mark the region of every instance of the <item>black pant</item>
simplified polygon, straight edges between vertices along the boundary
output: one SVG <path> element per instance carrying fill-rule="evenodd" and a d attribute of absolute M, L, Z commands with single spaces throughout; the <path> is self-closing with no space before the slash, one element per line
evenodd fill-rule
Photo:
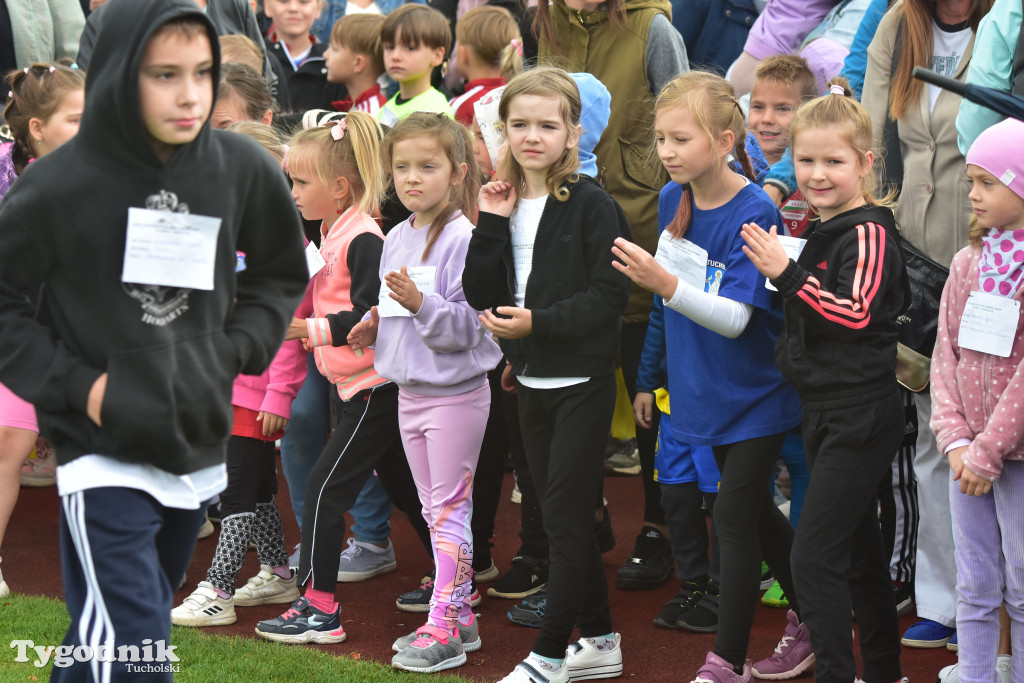
<path fill-rule="evenodd" d="M 220 495 L 221 510 L 223 519 L 241 513 L 254 513 L 258 503 L 265 503 L 271 500 L 277 493 L 275 446 L 274 442 L 233 435 L 229 440 L 227 451 L 227 464 L 228 482 L 227 487 Z"/>
<path fill-rule="evenodd" d="M 898 581 L 913 587 L 916 569 L 917 540 L 919 517 L 917 482 L 914 472 L 913 464 L 916 454 L 916 442 L 918 434 L 918 420 L 915 394 L 901 387 L 899 391 L 904 405 L 905 424 L 902 443 L 892 464 L 890 477 L 883 476 L 878 489 L 880 511 L 879 518 L 885 553 L 889 559 L 890 575 L 893 581 Z"/>
<path fill-rule="evenodd" d="M 815 681 L 848 682 L 856 676 L 851 630 L 851 606 L 858 620 L 865 681 L 892 681 L 901 679 L 899 635 L 894 595 L 877 514 L 877 488 L 882 477 L 888 477 L 891 464 L 903 438 L 905 419 L 903 405 L 895 383 L 890 387 L 868 394 L 831 402 L 805 405 L 803 428 L 805 447 L 812 474 L 792 551 L 793 571 L 816 659 Z"/>
<path fill-rule="evenodd" d="M 574 625 L 578 624 L 583 637 L 599 636 L 612 632 L 606 580 L 593 522 L 594 502 L 603 474 L 603 455 L 616 398 L 615 376 L 610 374 L 572 386 L 556 389 L 532 389 L 519 385 L 518 401 L 524 447 L 541 505 L 544 529 L 549 543 L 549 571 L 547 585 L 547 607 L 541 631 L 532 650 L 540 656 L 563 659 Z"/>
<path fill-rule="evenodd" d="M 62 497 L 60 536 L 62 573 L 66 605 L 72 619 L 62 645 L 96 647 L 111 640 L 115 647 L 134 646 L 142 653 L 144 647 L 151 647 L 155 658 L 158 646 L 141 643 L 145 639 L 170 645 L 170 614 L 174 593 L 189 564 L 199 528 L 205 518 L 205 504 L 195 511 L 165 507 L 146 492 L 128 488 L 110 487 L 91 489 Z M 109 668 L 111 681 L 115 683 L 141 680 L 170 682 L 174 676 L 170 671 L 145 673 L 128 670 L 131 663 L 73 662 L 68 668 L 54 667 L 50 680 L 62 683 L 104 680 L 104 669 Z M 79 628 L 86 624 L 84 642 L 79 635 Z"/>
<path fill-rule="evenodd" d="M 721 593 L 718 629 L 714 652 L 737 667 L 744 665 L 758 596 L 762 556 L 785 592 L 793 610 L 799 614 L 789 563 L 794 529 L 774 503 L 769 486 L 770 473 L 779 457 L 786 434 L 781 433 L 712 448 L 721 474 L 721 485 L 714 507 L 713 515 L 721 553 Z"/>
<path fill-rule="evenodd" d="M 713 511 L 717 494 L 701 492 L 696 481 L 676 484 L 660 484 L 661 495 L 660 499 L 665 513 L 665 522 L 669 530 L 671 547 L 676 567 L 677 579 L 693 582 L 707 576 L 720 582 L 720 554 L 715 527 L 713 523 L 709 534 L 704 506 Z M 709 562 L 709 545 L 711 549 L 711 558 Z"/>
<path fill-rule="evenodd" d="M 501 389 L 500 380 L 505 364 L 504 359 L 497 367 L 488 373 L 491 403 L 473 484 L 473 513 L 471 523 L 474 545 L 473 568 L 475 572 L 486 571 L 492 564 L 491 550 L 496 514 L 500 500 L 505 460 L 510 448 L 510 437 L 502 406 L 502 394 L 506 393 Z"/>
<path fill-rule="evenodd" d="M 371 473 L 376 470 L 381 482 L 395 506 L 404 512 L 432 557 L 429 535 L 421 513 L 421 505 L 402 445 L 398 425 L 398 387 L 393 384 L 386 384 L 361 392 L 341 405 L 337 427 L 310 473 L 305 494 L 298 580 L 301 585 L 312 579 L 314 589 L 334 593 L 336 585 L 339 553 L 345 537 L 345 513 L 351 508 Z"/>
<path fill-rule="evenodd" d="M 658 483 L 654 480 L 654 461 L 660 418 L 660 412 L 655 406 L 653 423 L 650 429 L 638 427 L 636 431 L 644 494 L 644 522 L 661 525 L 665 523 L 665 514 L 661 505 L 661 490 Z M 624 381 L 631 404 L 635 400 L 637 374 L 648 323 L 622 323 L 620 339 L 620 357 Z"/>

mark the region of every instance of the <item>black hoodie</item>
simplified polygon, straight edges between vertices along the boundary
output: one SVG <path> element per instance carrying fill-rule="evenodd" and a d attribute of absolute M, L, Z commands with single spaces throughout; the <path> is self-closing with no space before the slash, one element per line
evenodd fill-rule
<path fill-rule="evenodd" d="M 297 212 L 280 169 L 268 154 L 249 138 L 204 126 L 194 141 L 178 147 L 164 164 L 152 148 L 140 113 L 138 75 L 145 47 L 157 29 L 171 19 L 188 16 L 205 23 L 214 54 L 213 84 L 218 82 L 219 50 L 214 27 L 191 0 L 112 0 L 92 58 L 81 130 L 75 138 L 29 166 L 0 205 L 0 381 L 36 406 L 41 429 L 54 443 L 61 465 L 83 454 L 101 454 L 128 462 L 149 464 L 178 475 L 221 463 L 231 427 L 231 384 L 238 371 L 259 375 L 269 364 L 308 280 Z M 210 292 L 121 282 L 129 207 L 166 210 L 222 218 L 216 249 L 214 287 Z M 103 372 L 110 373 L 101 409 L 102 429 L 85 415 L 89 389 Z M 245 252 L 247 268 L 236 275 L 236 250 Z"/>
<path fill-rule="evenodd" d="M 843 213 L 825 222 L 813 221 L 805 232 L 807 242 L 797 261 L 791 261 L 786 270 L 772 282 L 784 296 L 785 333 L 776 341 L 775 360 L 784 377 L 801 395 L 804 402 L 856 396 L 887 385 L 894 385 L 897 341 L 897 319 L 909 301 L 909 292 L 892 211 L 886 207 L 863 206 Z"/>

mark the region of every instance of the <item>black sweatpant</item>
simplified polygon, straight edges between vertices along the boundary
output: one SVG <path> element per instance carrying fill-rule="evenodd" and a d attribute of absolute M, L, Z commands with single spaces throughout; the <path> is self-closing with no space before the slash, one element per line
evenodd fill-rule
<path fill-rule="evenodd" d="M 709 533 L 704 505 L 713 512 L 717 494 L 701 492 L 696 481 L 676 484 L 660 483 L 661 496 L 660 500 L 665 512 L 665 522 L 670 534 L 670 545 L 675 562 L 677 579 L 693 582 L 706 576 L 720 582 L 720 552 L 714 522 Z M 711 550 L 709 561 L 709 546 Z"/>
<path fill-rule="evenodd" d="M 496 514 L 500 500 L 505 460 L 510 450 L 510 436 L 503 409 L 502 400 L 501 375 L 506 363 L 503 359 L 497 367 L 488 373 L 491 402 L 478 462 L 473 481 L 473 513 L 471 523 L 472 536 L 474 543 L 473 568 L 475 573 L 485 571 L 491 566 L 492 560 L 491 552 Z"/>
<path fill-rule="evenodd" d="M 877 513 L 877 490 L 882 477 L 889 477 L 891 463 L 903 439 L 905 412 L 895 381 L 891 386 L 853 397 L 826 402 L 805 403 L 802 433 L 812 475 L 792 551 L 792 564 L 804 620 L 808 627 L 816 660 L 815 681 L 847 683 L 856 676 L 851 629 L 851 605 L 859 626 L 864 681 L 900 681 L 900 644 L 895 601 Z"/>
<path fill-rule="evenodd" d="M 790 570 L 790 552 L 793 540 L 793 527 L 774 503 L 769 486 L 770 473 L 779 457 L 786 432 L 730 444 L 712 447 L 721 475 L 721 485 L 714 507 L 713 514 L 721 555 L 721 567 L 719 625 L 714 650 L 716 654 L 737 667 L 742 667 L 747 657 L 747 650 L 758 596 L 762 557 L 768 564 L 787 596 L 791 609 L 800 614 Z"/>
<path fill-rule="evenodd" d="M 146 492 L 130 488 L 106 487 L 86 490 L 61 497 L 60 541 L 62 574 L 66 605 L 72 621 L 62 642 L 66 646 L 89 646 L 94 650 L 103 643 L 112 642 L 114 647 L 135 646 L 141 654 L 146 646 L 157 656 L 158 642 L 170 646 L 172 599 L 191 559 L 198 531 L 205 518 L 205 504 L 195 511 L 165 507 Z M 77 661 L 67 668 L 53 667 L 50 680 L 62 683 L 160 681 L 170 682 L 174 675 L 169 671 L 142 673 L 129 670 L 129 666 L 139 666 L 143 662 L 127 663 L 94 661 L 81 663 Z M 145 638 L 154 644 L 142 645 Z"/>
<path fill-rule="evenodd" d="M 916 570 L 917 540 L 920 513 L 918 499 L 917 482 L 913 466 L 916 453 L 916 442 L 918 434 L 918 420 L 915 394 L 900 386 L 899 390 L 904 406 L 905 424 L 902 443 L 892 463 L 890 476 L 883 477 L 879 485 L 878 494 L 880 510 L 879 519 L 885 552 L 889 558 L 890 575 L 893 581 L 899 581 L 913 587 Z"/>
<path fill-rule="evenodd" d="M 665 515 L 661 503 L 661 490 L 654 478 L 654 460 L 661 412 L 655 407 L 653 424 L 649 430 L 639 426 L 636 431 L 644 494 L 644 522 L 659 525 L 665 524 Z M 622 323 L 620 338 L 620 350 L 621 366 L 624 381 L 631 404 L 635 400 L 637 375 L 648 324 L 649 323 Z"/>
<path fill-rule="evenodd" d="M 398 386 L 388 383 L 363 391 L 339 406 L 338 425 L 310 473 L 305 494 L 298 582 L 303 585 L 311 581 L 314 589 L 334 593 L 337 581 L 338 559 L 345 537 L 345 513 L 351 508 L 371 473 L 375 470 L 394 505 L 405 514 L 416 531 L 428 554 L 432 557 L 429 533 L 421 513 L 421 505 L 402 445 L 398 425 Z"/>
<path fill-rule="evenodd" d="M 556 389 L 532 389 L 519 384 L 518 402 L 524 448 L 540 501 L 544 527 L 549 543 L 549 569 L 547 585 L 547 609 L 533 651 L 543 657 L 564 658 L 574 625 L 578 624 L 583 638 L 603 635 L 612 632 L 606 580 L 594 527 L 594 501 L 599 491 L 603 474 L 603 455 L 616 398 L 615 377 L 610 373 L 573 386 Z"/>

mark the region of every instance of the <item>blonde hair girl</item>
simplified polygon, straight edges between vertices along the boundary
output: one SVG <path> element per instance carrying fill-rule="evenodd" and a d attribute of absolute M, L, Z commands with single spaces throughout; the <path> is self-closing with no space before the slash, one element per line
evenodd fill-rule
<path fill-rule="evenodd" d="M 571 75 L 550 67 L 538 67 L 514 78 L 503 92 L 499 110 L 509 147 L 501 171 L 506 179 L 487 184 L 480 192 L 480 217 L 470 245 L 463 281 L 467 299 L 474 308 L 485 309 L 483 324 L 499 339 L 509 363 L 507 380 L 519 384 L 517 396 L 526 456 L 535 480 L 550 548 L 547 609 L 533 651 L 503 680 L 508 683 L 535 680 L 567 681 L 572 675 L 581 676 L 594 655 L 605 675 L 615 676 L 623 671 L 619 635 L 613 632 L 600 550 L 593 530 L 594 510 L 602 474 L 601 460 L 593 457 L 605 442 L 615 401 L 614 362 L 619 350 L 619 320 L 628 300 L 628 281 L 612 268 L 607 253 L 616 237 L 630 234 L 622 209 L 591 177 L 579 174 L 580 95 Z M 579 615 L 582 638 L 565 653 L 574 625 Z"/>
<path fill-rule="evenodd" d="M 773 503 L 766 482 L 788 432 L 799 423 L 801 410 L 797 395 L 782 378 L 771 355 L 781 324 L 780 303 L 765 286 L 765 279 L 742 253 L 741 228 L 747 222 L 781 225 L 779 210 L 761 188 L 730 168 L 727 158 L 734 154 L 748 175 L 751 168 L 743 147 L 746 133 L 743 116 L 731 85 L 717 75 L 693 71 L 669 81 L 655 103 L 655 144 L 658 156 L 672 181 L 661 190 L 658 223 L 665 231 L 660 240 L 694 256 L 669 271 L 638 245 L 616 239 L 616 268 L 656 295 L 654 306 L 663 306 L 672 431 L 684 443 L 711 447 L 723 479 L 714 505 L 720 545 L 720 602 L 716 643 L 698 672 L 697 679 L 750 680 L 747 646 L 759 583 L 761 551 L 797 614 L 799 609 L 788 564 L 794 529 Z M 637 393 L 634 408 L 637 415 L 653 414 L 653 394 Z M 803 671 L 809 665 L 801 660 L 792 667 Z"/>

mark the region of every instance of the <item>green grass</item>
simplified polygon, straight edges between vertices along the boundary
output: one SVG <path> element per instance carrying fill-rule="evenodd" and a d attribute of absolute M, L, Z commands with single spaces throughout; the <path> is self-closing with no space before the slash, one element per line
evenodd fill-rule
<path fill-rule="evenodd" d="M 174 676 L 178 683 L 197 683 L 245 681 L 300 681 L 304 683 L 424 683 L 469 683 L 469 679 L 455 676 L 431 675 L 422 676 L 398 672 L 379 663 L 355 660 L 349 655 L 337 656 L 312 648 L 282 645 L 247 637 L 210 635 L 195 629 L 173 627 L 172 643 L 177 646 L 175 653 L 180 659 L 180 672 Z M 13 640 L 31 640 L 37 645 L 60 645 L 70 620 L 62 601 L 43 597 L 12 595 L 0 600 L 0 683 L 48 680 L 53 661 L 40 670 L 31 663 L 15 663 L 16 650 L 8 647 Z M 30 659 L 35 660 L 34 653 L 29 650 Z"/>

